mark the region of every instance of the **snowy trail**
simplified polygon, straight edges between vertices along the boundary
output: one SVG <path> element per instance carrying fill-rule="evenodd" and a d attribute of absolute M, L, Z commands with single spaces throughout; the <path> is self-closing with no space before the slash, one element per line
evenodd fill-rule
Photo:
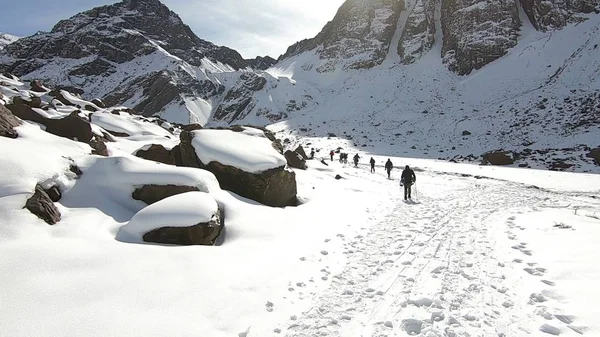
<path fill-rule="evenodd" d="M 419 183 L 423 185 L 414 203 L 403 203 L 395 181 L 388 187 L 396 205 L 393 209 L 377 210 L 388 213 L 384 219 L 353 238 L 347 238 L 344 247 L 348 262 L 343 271 L 334 277 L 331 286 L 316 299 L 313 307 L 301 315 L 294 316 L 281 327 L 286 336 L 399 336 L 412 335 L 435 336 L 510 336 L 560 334 L 574 336 L 585 330 L 573 326 L 561 314 L 552 315 L 547 312 L 561 312 L 559 301 L 551 302 L 541 294 L 554 283 L 542 277 L 546 270 L 535 262 L 533 251 L 527 250 L 527 243 L 518 241 L 518 229 L 513 222 L 515 215 L 541 208 L 555 207 L 570 203 L 585 204 L 585 199 L 574 197 L 560 198 L 555 194 L 528 188 L 510 183 L 459 177 L 443 177 L 420 173 Z M 524 293 L 520 286 L 523 278 L 539 281 L 537 293 Z M 357 174 L 365 175 L 363 170 L 356 170 Z"/>

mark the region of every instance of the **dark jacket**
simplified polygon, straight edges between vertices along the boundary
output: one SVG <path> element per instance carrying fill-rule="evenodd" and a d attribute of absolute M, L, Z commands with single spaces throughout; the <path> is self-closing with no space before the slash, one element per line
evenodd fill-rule
<path fill-rule="evenodd" d="M 401 182 L 402 182 L 407 185 L 411 185 L 412 183 L 416 182 L 416 177 L 414 172 L 412 169 L 408 168 L 409 169 L 404 169 L 401 176 Z"/>
<path fill-rule="evenodd" d="M 370 159 L 370 163 L 373 167 L 375 163 L 375 160 L 372 158 Z"/>
<path fill-rule="evenodd" d="M 385 165 L 385 167 L 387 170 L 391 170 L 393 167 L 393 165 L 391 161 L 389 160 L 388 160 Z"/>

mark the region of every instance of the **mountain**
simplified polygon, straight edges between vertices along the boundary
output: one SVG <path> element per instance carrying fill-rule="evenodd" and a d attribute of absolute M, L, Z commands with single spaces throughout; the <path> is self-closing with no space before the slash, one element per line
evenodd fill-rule
<path fill-rule="evenodd" d="M 0 33 L 0 50 L 4 49 L 6 46 L 14 42 L 19 39 L 19 37 L 12 35 L 8 34 Z"/>
<path fill-rule="evenodd" d="M 0 56 L 0 71 L 14 74 L 26 79 L 39 79 L 50 86 L 59 86 L 81 94 L 87 98 L 101 97 L 108 105 L 122 105 L 133 106 L 135 111 L 146 116 L 157 115 L 176 122 L 205 124 L 218 106 L 233 111 L 231 106 L 255 106 L 249 103 L 240 105 L 236 97 L 226 95 L 228 90 L 227 83 L 234 85 L 248 70 L 268 68 L 275 61 L 267 56 L 245 61 L 237 51 L 198 38 L 181 19 L 158 0 L 125 0 L 113 5 L 98 7 L 57 23 L 50 32 L 42 32 L 22 39 L 6 48 Z M 259 123 L 265 123 L 270 120 L 265 118 Z M 264 108 L 265 113 L 275 109 Z M 234 111 L 239 115 L 244 111 Z"/>
<path fill-rule="evenodd" d="M 277 63 L 277 60 L 274 59 L 269 56 L 262 57 L 260 56 L 255 57 L 257 58 L 251 59 L 247 59 L 246 61 L 252 69 L 259 70 L 265 70 L 269 68 Z"/>
<path fill-rule="evenodd" d="M 232 49 L 220 47 L 196 37 L 177 15 L 156 0 L 126 0 L 113 5 L 96 8 L 60 22 L 48 33 L 40 33 L 13 43 L 0 53 L 0 71 L 12 72 L 27 80 L 40 79 L 51 86 L 61 86 L 79 93 L 85 99 L 100 97 L 109 105 L 133 106 L 135 111 L 146 116 L 156 115 L 181 124 L 196 123 L 212 126 L 235 124 L 269 125 L 273 129 L 291 136 L 336 138 L 342 148 L 362 148 L 381 154 L 480 162 L 497 151 L 509 158 L 512 165 L 578 171 L 594 161 L 587 154 L 599 145 L 593 135 L 600 130 L 600 61 L 597 56 L 600 40 L 600 5 L 597 0 L 554 1 L 410 0 L 347 0 L 317 36 L 292 44 L 276 63 L 268 57 L 245 60 Z"/>

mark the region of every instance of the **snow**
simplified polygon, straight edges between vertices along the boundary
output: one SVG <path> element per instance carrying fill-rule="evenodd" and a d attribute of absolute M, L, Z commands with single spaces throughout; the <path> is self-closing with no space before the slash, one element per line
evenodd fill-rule
<path fill-rule="evenodd" d="M 0 50 L 1 50 L 7 46 L 7 45 L 12 43 L 19 39 L 20 37 L 9 34 L 5 34 L 0 32 Z"/>
<path fill-rule="evenodd" d="M 228 166 L 232 166 L 249 173 L 259 173 L 267 170 L 281 167 L 286 165 L 286 159 L 279 153 L 274 148 L 271 141 L 265 137 L 262 131 L 247 127 L 245 132 L 236 132 L 229 130 L 216 130 L 206 129 L 194 131 L 194 136 L 192 143 L 201 162 L 207 165 L 211 162 L 215 161 Z"/>
<path fill-rule="evenodd" d="M 123 115 L 116 115 L 104 112 L 99 112 L 91 114 L 92 123 L 105 129 L 113 132 L 124 133 L 130 136 L 153 136 L 172 137 L 172 134 L 158 125 L 142 121 L 142 117 L 138 116 L 133 116 L 126 113 Z"/>
<path fill-rule="evenodd" d="M 218 206 L 215 200 L 208 193 L 200 192 L 188 192 L 164 199 L 149 206 L 136 213 L 126 225 L 122 227 L 117 235 L 117 239 L 127 242 L 131 242 L 135 240 L 141 242 L 143 235 L 155 229 L 165 227 L 188 227 L 203 223 L 209 222 L 218 211 Z"/>

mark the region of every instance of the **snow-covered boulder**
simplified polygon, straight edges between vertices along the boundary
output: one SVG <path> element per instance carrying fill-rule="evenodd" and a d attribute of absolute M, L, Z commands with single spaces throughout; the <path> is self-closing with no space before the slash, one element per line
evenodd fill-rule
<path fill-rule="evenodd" d="M 47 132 L 58 136 L 85 143 L 89 143 L 93 137 L 92 129 L 89 123 L 81 118 L 76 111 L 63 118 L 46 118 L 34 110 L 30 106 L 23 104 L 10 104 L 6 106 L 13 114 L 22 119 L 32 121 L 44 125 Z"/>
<path fill-rule="evenodd" d="M 17 138 L 18 136 L 17 132 L 14 129 L 14 127 L 21 125 L 21 121 L 12 114 L 11 111 L 6 108 L 0 104 L 0 137 Z"/>
<path fill-rule="evenodd" d="M 146 207 L 134 215 L 127 225 L 121 228 L 116 237 L 120 240 L 129 242 L 138 241 L 178 245 L 213 245 L 222 228 L 222 215 L 217 203 L 213 197 L 203 192 L 189 192 L 170 197 Z"/>
<path fill-rule="evenodd" d="M 149 205 L 155 203 L 159 201 L 175 195 L 193 191 L 200 191 L 197 187 L 193 186 L 171 185 L 172 184 L 164 185 L 153 185 L 144 185 L 140 187 L 136 188 L 132 195 L 133 199 L 142 201 Z"/>
<path fill-rule="evenodd" d="M 247 127 L 237 127 L 231 130 L 225 129 L 206 129 L 189 132 L 182 132 L 181 136 L 180 150 L 183 166 L 203 168 L 213 173 L 217 178 L 222 188 L 234 192 L 239 195 L 259 202 L 269 206 L 282 207 L 296 204 L 296 187 L 295 172 L 286 169 L 286 160 L 279 150 L 280 145 L 269 139 L 263 130 Z"/>
<path fill-rule="evenodd" d="M 61 215 L 59 211 L 49 196 L 46 192 L 40 185 L 36 185 L 34 194 L 28 199 L 24 207 L 39 218 L 43 220 L 50 225 L 54 225 L 61 220 Z"/>

